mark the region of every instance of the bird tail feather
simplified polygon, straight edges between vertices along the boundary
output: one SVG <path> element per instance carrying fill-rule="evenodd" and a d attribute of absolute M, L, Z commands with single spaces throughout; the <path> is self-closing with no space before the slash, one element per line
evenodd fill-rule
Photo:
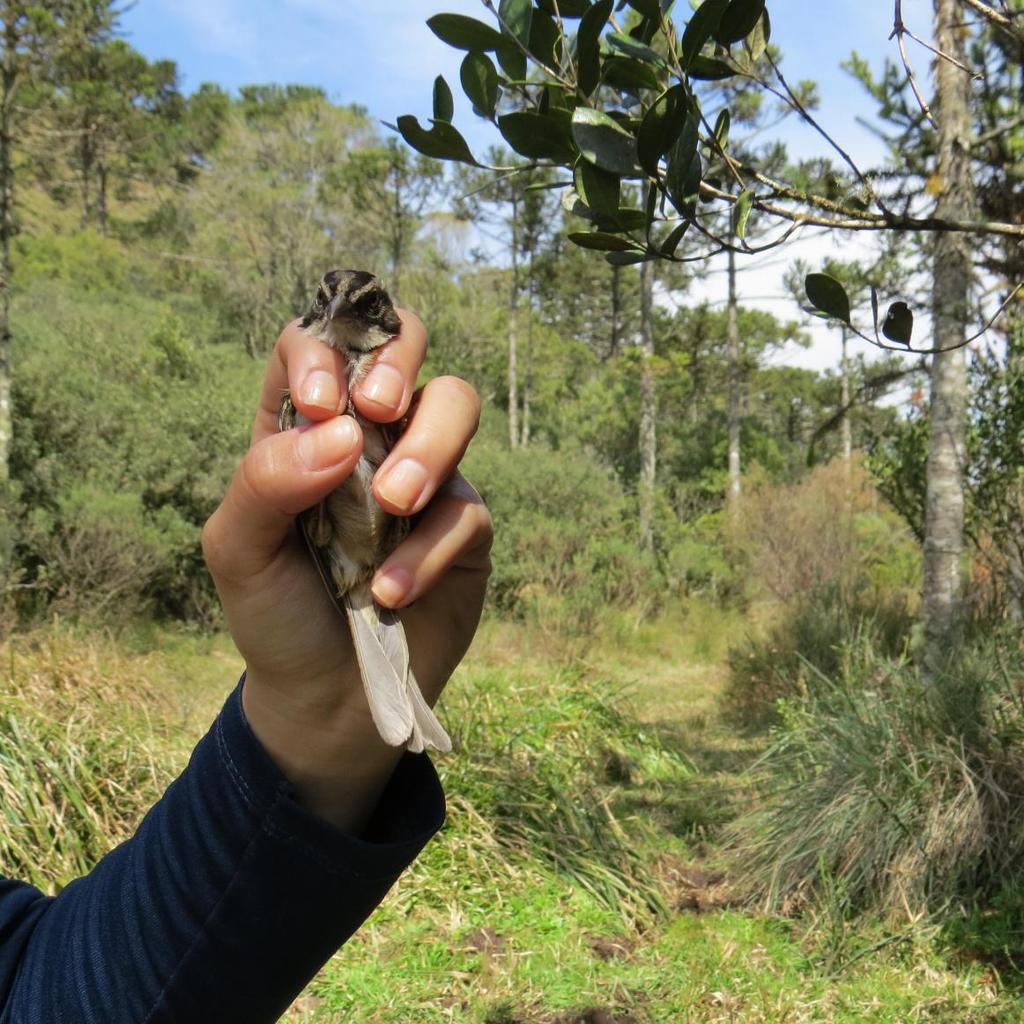
<path fill-rule="evenodd" d="M 449 736 L 423 697 L 411 668 L 407 641 L 401 620 L 394 611 L 381 607 L 374 601 L 368 586 L 363 584 L 344 594 L 343 601 L 371 714 L 381 736 L 391 746 L 407 746 L 411 752 L 420 752 L 431 746 L 445 753 L 453 748 Z"/>

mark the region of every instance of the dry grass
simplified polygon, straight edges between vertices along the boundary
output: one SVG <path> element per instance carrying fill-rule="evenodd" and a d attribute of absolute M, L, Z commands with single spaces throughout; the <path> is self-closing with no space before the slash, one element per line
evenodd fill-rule
<path fill-rule="evenodd" d="M 131 835 L 139 820 L 181 767 L 202 726 L 196 723 L 212 702 L 207 695 L 201 698 L 180 677 L 180 656 L 157 651 L 133 652 L 109 634 L 83 632 L 57 623 L 25 635 L 16 635 L 0 646 L 0 868 L 3 874 L 28 881 L 50 892 L 89 870 L 111 846 Z M 220 692 L 225 692 L 229 672 L 225 670 Z"/>

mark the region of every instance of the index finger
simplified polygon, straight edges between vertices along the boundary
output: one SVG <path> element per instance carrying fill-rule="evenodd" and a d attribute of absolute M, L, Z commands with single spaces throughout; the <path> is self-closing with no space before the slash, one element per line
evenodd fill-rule
<path fill-rule="evenodd" d="M 416 314 L 402 309 L 397 309 L 403 325 L 400 334 L 377 351 L 371 370 L 354 388 L 352 399 L 359 413 L 375 422 L 394 422 L 406 414 L 415 389 L 417 378 L 426 356 L 427 334 L 424 324 Z"/>
<path fill-rule="evenodd" d="M 317 340 L 302 330 L 300 320 L 295 320 L 284 328 L 269 359 L 252 436 L 253 443 L 278 431 L 278 415 L 284 392 L 290 390 L 297 407 L 308 419 L 319 420 L 343 412 L 348 404 L 347 381 L 347 360 L 344 354 Z M 400 333 L 377 351 L 371 370 L 359 384 L 352 398 L 361 414 L 376 422 L 389 422 L 401 418 L 407 411 L 426 352 L 426 331 L 422 321 L 414 314 L 398 309 L 402 325 Z M 334 378 L 334 389 L 328 388 L 331 398 L 327 403 L 309 404 L 304 400 L 303 386 L 313 376 Z"/>

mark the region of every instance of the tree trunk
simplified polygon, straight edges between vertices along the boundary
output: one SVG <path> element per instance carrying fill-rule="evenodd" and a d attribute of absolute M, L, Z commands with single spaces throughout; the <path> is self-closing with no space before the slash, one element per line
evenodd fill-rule
<path fill-rule="evenodd" d="M 741 492 L 741 350 L 739 329 L 736 264 L 734 251 L 730 249 L 728 255 L 727 353 L 728 363 L 728 486 L 727 505 L 730 517 L 735 518 L 740 511 Z"/>
<path fill-rule="evenodd" d="M 91 183 L 93 167 L 92 141 L 86 124 L 83 124 L 80 129 L 82 133 L 79 146 L 80 174 L 80 198 L 81 202 L 80 219 L 80 229 L 85 230 L 89 225 L 92 212 Z"/>
<path fill-rule="evenodd" d="M 843 326 L 842 333 L 841 381 L 841 405 L 843 412 L 841 427 L 841 435 L 842 457 L 849 473 L 852 463 L 852 428 L 850 404 L 851 400 L 851 391 L 850 370 L 848 354 L 849 339 L 847 330 Z"/>
<path fill-rule="evenodd" d="M 515 450 L 519 445 L 519 419 L 518 366 L 518 323 L 519 301 L 518 228 L 519 202 L 518 198 L 513 192 L 512 205 L 512 279 L 508 342 L 508 420 L 510 447 Z"/>
<path fill-rule="evenodd" d="M 106 235 L 108 231 L 108 170 L 105 162 L 100 162 L 98 169 L 97 216 L 98 227 L 102 235 Z"/>
<path fill-rule="evenodd" d="M 642 548 L 649 551 L 654 550 L 654 523 L 657 456 L 657 402 L 654 361 L 655 351 L 653 325 L 653 274 L 649 262 L 643 262 L 640 269 L 641 319 L 640 341 L 643 357 L 640 386 L 641 396 L 639 443 L 641 464 L 639 494 L 640 539 Z"/>
<path fill-rule="evenodd" d="M 394 174 L 394 197 L 392 233 L 391 272 L 391 280 L 389 284 L 390 294 L 395 301 L 400 300 L 401 288 L 401 273 L 404 260 L 405 236 L 404 211 L 402 203 L 401 182 L 401 169 L 397 163 L 393 161 L 391 168 Z"/>
<path fill-rule="evenodd" d="M 621 268 L 613 265 L 612 269 L 610 343 L 609 355 L 613 359 L 618 353 L 620 345 L 621 323 Z"/>
<path fill-rule="evenodd" d="M 521 447 L 528 447 L 531 439 L 531 414 L 534 364 L 533 357 L 534 325 L 535 295 L 535 254 L 531 249 L 529 264 L 527 292 L 528 302 L 527 301 L 528 314 L 526 334 L 526 365 L 522 404 Z"/>
<path fill-rule="evenodd" d="M 950 232 L 938 234 L 935 241 L 933 296 L 934 346 L 949 349 L 933 357 L 924 555 L 924 603 L 925 665 L 935 665 L 955 643 L 959 634 L 963 585 L 961 564 L 964 550 L 964 488 L 967 402 L 966 353 L 962 346 L 965 340 L 971 272 L 971 242 L 968 236 Z M 970 77 L 944 58 L 936 61 L 938 137 L 939 147 L 937 175 L 942 187 L 935 216 L 952 219 L 971 219 L 975 204 L 969 162 L 970 126 Z M 961 13 L 957 0 L 934 0 L 936 48 L 962 63 L 965 59 L 964 30 L 960 27 Z"/>
<path fill-rule="evenodd" d="M 4 58 L 0 82 L 0 487 L 9 480 L 9 465 L 12 436 L 11 387 L 11 357 L 10 292 L 13 273 L 11 246 L 14 233 L 13 209 L 14 205 L 13 133 L 14 104 L 17 81 L 17 51 L 19 39 L 12 15 L 8 11 L 4 26 Z"/>

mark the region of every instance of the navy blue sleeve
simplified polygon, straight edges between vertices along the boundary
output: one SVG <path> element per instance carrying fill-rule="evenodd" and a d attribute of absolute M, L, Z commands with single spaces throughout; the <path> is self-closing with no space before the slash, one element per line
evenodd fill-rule
<path fill-rule="evenodd" d="M 239 686 L 195 750 L 185 771 L 176 779 L 130 839 L 109 853 L 89 875 L 72 882 L 54 899 L 23 883 L 0 880 L 0 1023 L 5 1024 L 258 1024 L 276 1021 L 317 970 L 360 925 L 444 820 L 444 796 L 428 757 L 406 754 L 396 769 L 362 839 L 346 835 L 299 806 L 292 788 L 251 732 L 243 713 Z"/>

